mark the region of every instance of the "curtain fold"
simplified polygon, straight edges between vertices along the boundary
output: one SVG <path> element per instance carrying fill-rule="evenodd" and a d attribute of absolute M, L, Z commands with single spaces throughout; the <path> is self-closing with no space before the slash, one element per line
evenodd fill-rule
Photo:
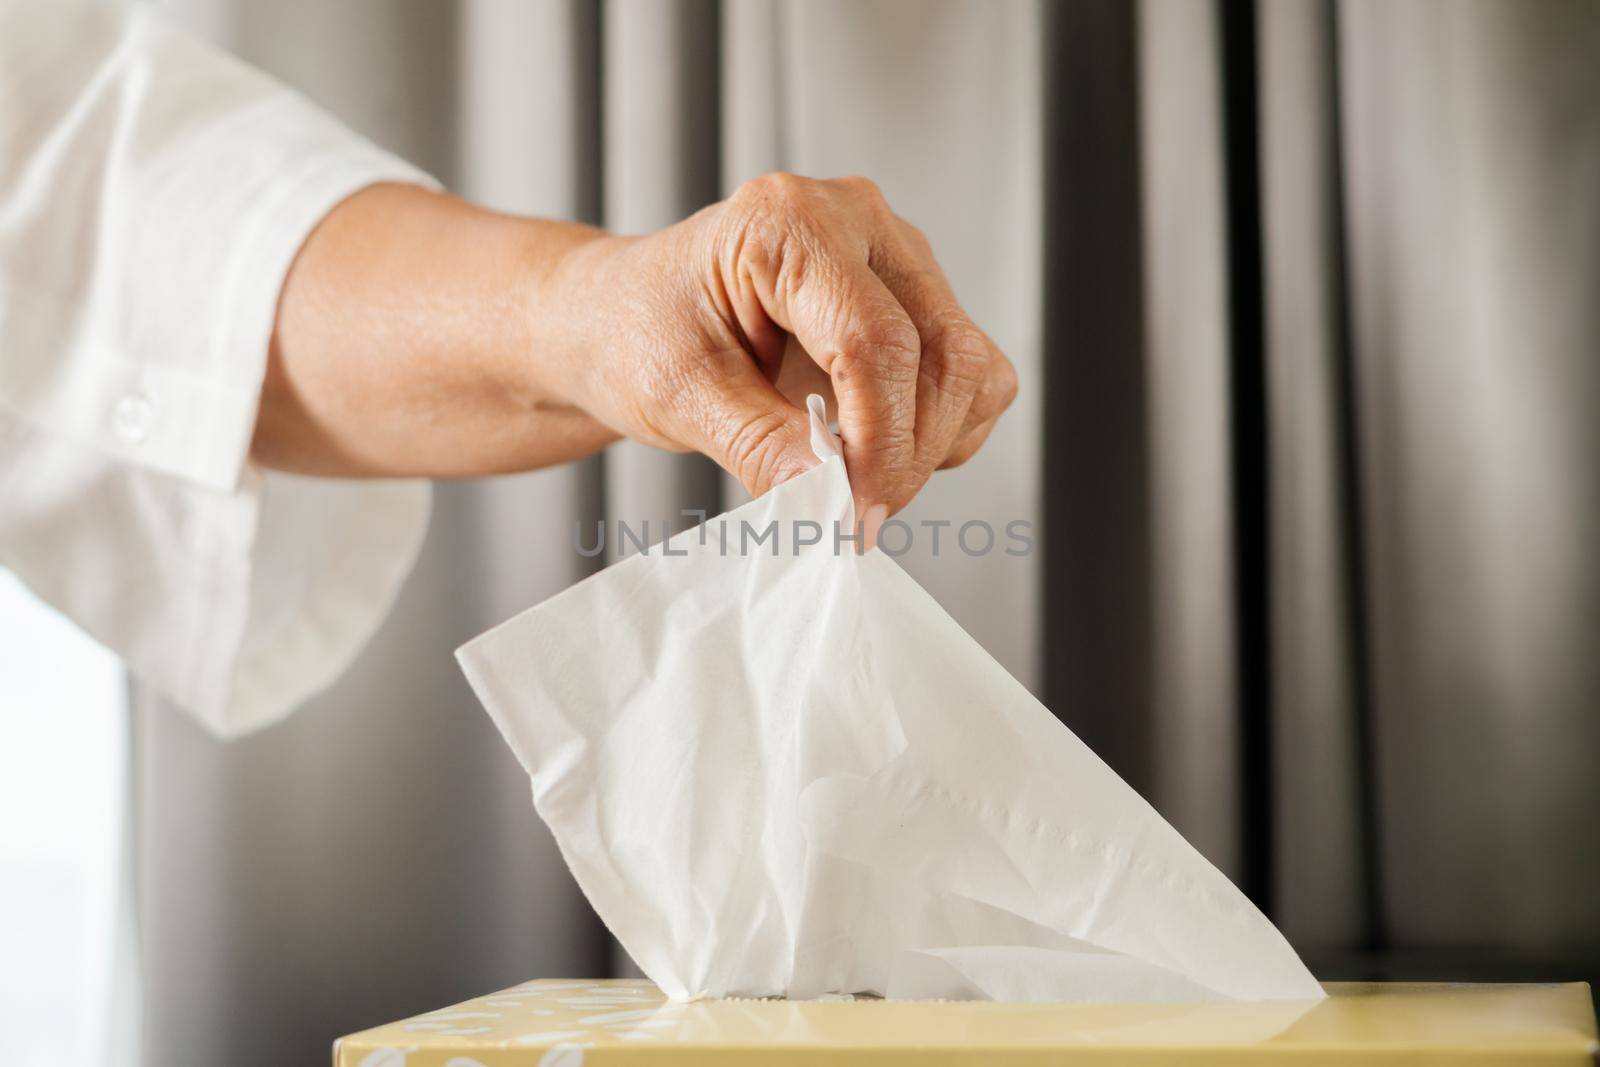
<path fill-rule="evenodd" d="M 1277 920 L 1296 945 L 1366 947 L 1382 939 L 1370 853 L 1370 706 L 1365 659 L 1358 484 L 1350 406 L 1351 371 L 1345 294 L 1334 9 L 1330 0 L 1261 1 L 1255 5 L 1258 19 L 1266 367 L 1273 466 L 1270 507 L 1274 707 Z"/>
<path fill-rule="evenodd" d="M 1502 949 L 1600 955 L 1600 914 L 1593 889 L 1600 877 L 1600 789 L 1593 762 L 1600 746 L 1600 566 L 1600 433 L 1595 415 L 1600 376 L 1600 9 L 1583 2 L 1382 4 L 1358 0 L 1341 5 L 1338 19 L 1351 306 L 1363 485 L 1383 901 L 1397 945 Z"/>
<path fill-rule="evenodd" d="M 1245 874 L 1243 791 L 1243 776 L 1238 649 L 1236 584 L 1233 462 L 1229 428 L 1233 419 L 1229 247 L 1222 22 L 1218 4 L 1152 2 L 1138 9 L 1139 186 L 1141 190 L 1147 474 L 1144 486 L 1149 514 L 1152 800 L 1200 851 L 1238 882 Z"/>
<path fill-rule="evenodd" d="M 1144 338 L 1144 223 L 1140 176 L 1137 7 L 1112 0 L 1044 5 L 1042 13 L 1042 254 L 1040 281 L 1042 292 L 1041 423 L 1041 700 L 1134 788 L 1150 798 L 1155 787 L 1151 740 L 1153 692 L 1152 503 L 1146 490 L 1151 463 Z"/>
<path fill-rule="evenodd" d="M 720 198 L 720 30 L 718 5 L 712 0 L 608 0 L 602 6 L 601 138 L 603 143 L 602 220 L 607 229 L 626 234 L 648 233 L 676 222 Z M 697 520 L 683 517 L 684 510 L 715 514 L 722 510 L 720 469 L 706 457 L 665 453 L 633 442 L 620 442 L 604 456 L 606 513 L 614 536 L 618 520 L 653 544 L 669 532 L 693 527 Z M 607 555 L 614 560 L 622 548 L 613 536 Z"/>

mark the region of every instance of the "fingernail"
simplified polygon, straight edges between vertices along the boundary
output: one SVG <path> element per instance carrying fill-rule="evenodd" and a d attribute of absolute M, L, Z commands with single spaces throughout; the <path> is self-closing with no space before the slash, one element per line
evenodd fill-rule
<path fill-rule="evenodd" d="M 863 551 L 871 551 L 876 545 L 878 535 L 887 517 L 887 506 L 883 504 L 874 504 L 865 511 L 862 519 L 863 527 Z"/>

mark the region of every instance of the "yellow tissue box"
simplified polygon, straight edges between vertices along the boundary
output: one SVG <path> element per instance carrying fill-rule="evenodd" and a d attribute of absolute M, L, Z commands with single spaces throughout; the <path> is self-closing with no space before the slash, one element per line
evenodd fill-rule
<path fill-rule="evenodd" d="M 986 1065 L 1118 1064 L 1382 1064 L 1593 1064 L 1597 1055 L 1595 1016 L 1588 985 L 1329 983 L 1327 1001 L 1182 1004 L 1019 1004 L 990 1002 L 713 1000 L 673 1004 L 649 982 L 624 980 L 541 980 L 342 1038 L 334 1046 L 334 1067 L 693 1067 L 725 1065 Z"/>

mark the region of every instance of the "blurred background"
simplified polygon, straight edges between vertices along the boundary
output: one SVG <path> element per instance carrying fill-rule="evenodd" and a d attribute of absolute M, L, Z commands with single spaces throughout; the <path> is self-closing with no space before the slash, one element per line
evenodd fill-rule
<path fill-rule="evenodd" d="M 907 518 L 1034 522 L 1038 549 L 1026 558 L 917 550 L 902 561 L 964 626 L 1271 915 L 1322 978 L 1600 979 L 1600 249 L 1600 6 L 1584 0 L 969 0 L 173 0 L 169 16 L 286 81 L 461 193 L 499 208 L 645 231 L 673 222 L 759 173 L 866 174 L 929 236 L 963 303 L 1018 365 L 1022 397 L 976 461 L 935 478 Z M 624 446 L 571 469 L 439 487 L 429 542 L 393 616 L 350 674 L 282 725 L 225 745 L 122 677 L 118 665 L 7 579 L 0 596 L 0 1033 L 72 1034 L 12 1062 L 181 1065 L 322 1063 L 335 1036 L 532 978 L 621 974 L 629 966 L 586 905 L 530 804 L 528 782 L 454 667 L 456 645 L 589 573 L 572 542 L 573 522 L 722 510 L 740 494 L 706 461 Z"/>

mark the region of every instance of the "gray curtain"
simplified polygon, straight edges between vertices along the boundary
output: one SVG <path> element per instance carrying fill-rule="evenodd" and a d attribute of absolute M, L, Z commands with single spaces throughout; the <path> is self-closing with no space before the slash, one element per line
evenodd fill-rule
<path fill-rule="evenodd" d="M 543 0 L 181 1 L 174 15 L 300 88 L 361 130 L 491 206 L 645 231 L 672 222 L 765 170 L 870 175 L 930 238 L 963 301 L 1018 365 L 1023 397 L 978 460 L 936 478 L 907 518 L 1034 522 L 1033 556 L 931 554 L 925 538 L 904 562 L 958 620 L 1267 908 L 1323 975 L 1593 976 L 1600 947 L 1595 753 L 1600 752 L 1600 437 L 1591 414 L 1600 395 L 1600 9 L 1580 1 L 1148 0 L 1140 4 L 877 0 Z M 606 516 L 636 521 L 737 504 L 742 494 L 705 461 L 626 445 L 568 469 L 441 487 L 425 553 L 393 616 L 349 676 L 279 727 L 223 746 L 146 697 L 137 715 L 138 843 L 148 1063 L 316 1063 L 336 1035 L 540 975 L 602 975 L 626 966 L 578 893 L 530 804 L 526 781 L 454 669 L 456 644 L 580 578 L 593 566 L 572 548 L 572 525 Z"/>

